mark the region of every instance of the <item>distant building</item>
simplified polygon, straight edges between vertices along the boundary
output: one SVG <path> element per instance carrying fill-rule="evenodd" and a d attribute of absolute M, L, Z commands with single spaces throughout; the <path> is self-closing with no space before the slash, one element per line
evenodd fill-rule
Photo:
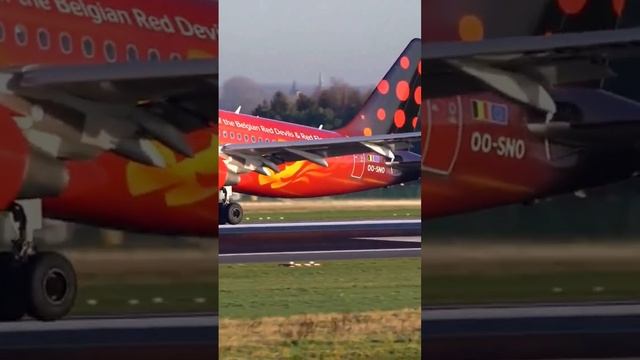
<path fill-rule="evenodd" d="M 294 80 L 293 82 L 290 90 L 289 93 L 290 96 L 296 96 L 298 92 L 297 85 L 296 81 Z"/>

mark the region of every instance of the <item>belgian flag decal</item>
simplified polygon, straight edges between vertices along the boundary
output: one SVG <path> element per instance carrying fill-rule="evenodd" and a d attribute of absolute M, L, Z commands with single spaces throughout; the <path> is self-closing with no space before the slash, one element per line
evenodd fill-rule
<path fill-rule="evenodd" d="M 472 115 L 475 120 L 483 121 L 487 121 L 503 125 L 508 125 L 508 106 L 505 104 L 494 103 L 486 101 L 473 99 L 471 102 L 472 106 Z"/>

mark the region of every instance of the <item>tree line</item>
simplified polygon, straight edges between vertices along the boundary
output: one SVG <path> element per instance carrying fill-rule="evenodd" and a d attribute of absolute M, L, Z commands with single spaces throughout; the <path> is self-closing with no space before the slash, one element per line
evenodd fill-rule
<path fill-rule="evenodd" d="M 290 96 L 285 95 L 282 91 L 277 91 L 269 101 L 265 100 L 252 111 L 252 115 L 279 120 L 283 120 L 313 127 L 322 126 L 327 129 L 339 128 L 352 119 L 362 107 L 368 94 L 364 94 L 359 90 L 341 81 L 333 79 L 329 87 L 325 89 L 317 89 L 314 93 L 309 95 L 299 92 Z"/>

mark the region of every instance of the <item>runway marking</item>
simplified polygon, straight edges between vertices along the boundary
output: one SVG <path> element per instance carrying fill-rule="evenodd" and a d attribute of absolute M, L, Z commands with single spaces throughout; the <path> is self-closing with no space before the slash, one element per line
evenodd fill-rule
<path fill-rule="evenodd" d="M 284 223 L 258 224 L 249 224 L 227 225 L 221 225 L 220 228 L 223 229 L 229 228 L 230 229 L 263 227 L 267 226 L 272 227 L 297 227 L 320 226 L 339 226 L 360 225 L 364 226 L 369 225 L 417 225 L 421 224 L 421 219 L 413 219 L 411 220 L 376 220 L 354 221 L 344 221 L 322 222 L 306 222 Z"/>
<path fill-rule="evenodd" d="M 237 253 L 219 254 L 219 261 L 221 264 L 244 263 L 268 263 L 285 262 L 294 260 L 298 261 L 305 260 L 344 260 L 367 259 L 380 259 L 406 257 L 414 257 L 419 258 L 421 253 L 421 248 L 395 248 L 391 249 L 361 249 L 339 250 L 313 251 L 272 252 L 244 253 Z"/>
<path fill-rule="evenodd" d="M 80 319 L 61 320 L 53 322 L 42 322 L 33 320 L 14 322 L 0 323 L 0 333 L 15 332 L 44 332 L 70 330 L 113 329 L 143 329 L 163 327 L 170 328 L 198 327 L 209 326 L 217 326 L 218 322 L 218 317 L 214 315 L 209 316 L 185 316 L 144 318 L 146 317 L 120 318 Z"/>
<path fill-rule="evenodd" d="M 445 320 L 465 320 L 527 318 L 568 317 L 607 316 L 640 316 L 640 304 L 591 305 L 569 304 L 567 305 L 542 305 L 522 306 L 500 307 L 471 307 L 451 309 L 422 309 L 422 321 Z"/>
<path fill-rule="evenodd" d="M 374 249 L 340 250 L 312 251 L 304 251 L 282 252 L 267 252 L 245 253 L 239 253 L 219 254 L 218 257 L 227 257 L 250 256 L 263 256 L 276 255 L 281 256 L 292 255 L 296 255 L 319 254 L 317 255 L 325 254 L 348 253 L 365 253 L 388 252 L 411 252 L 420 251 L 422 248 L 392 248 L 390 249 Z"/>
<path fill-rule="evenodd" d="M 397 237 L 362 237 L 354 238 L 354 240 L 380 241 L 401 242 L 421 243 L 421 237 L 417 236 L 399 236 Z"/>

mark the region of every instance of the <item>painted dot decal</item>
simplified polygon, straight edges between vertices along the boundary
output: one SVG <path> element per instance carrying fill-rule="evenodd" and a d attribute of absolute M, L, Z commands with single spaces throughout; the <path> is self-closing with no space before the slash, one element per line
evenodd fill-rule
<path fill-rule="evenodd" d="M 364 128 L 363 132 L 365 136 L 371 136 L 372 134 L 372 129 L 367 127 L 368 128 Z"/>
<path fill-rule="evenodd" d="M 405 125 L 406 119 L 404 111 L 399 109 L 398 111 L 397 109 L 394 115 L 394 124 L 397 126 L 395 127 L 401 128 Z"/>
<path fill-rule="evenodd" d="M 408 82 L 403 80 L 398 83 L 396 87 L 396 97 L 401 101 L 405 101 L 409 98 L 410 92 L 410 90 Z"/>
<path fill-rule="evenodd" d="M 408 69 L 410 65 L 410 61 L 408 57 L 407 56 L 403 56 L 400 60 L 400 65 L 403 69 L 407 70 Z"/>
<path fill-rule="evenodd" d="M 389 89 L 389 83 L 387 80 L 383 80 L 378 84 L 377 89 L 381 94 L 385 95 L 388 93 Z"/>
<path fill-rule="evenodd" d="M 616 14 L 619 18 L 621 16 L 625 6 L 626 1 L 624 0 L 613 0 L 613 7 Z"/>
<path fill-rule="evenodd" d="M 418 118 L 416 117 L 414 117 L 412 121 L 412 125 L 415 130 L 417 127 L 418 122 Z"/>
<path fill-rule="evenodd" d="M 386 113 L 384 109 L 383 108 L 379 108 L 377 111 L 376 115 L 377 117 L 380 121 L 384 121 L 386 117 Z"/>
<path fill-rule="evenodd" d="M 414 100 L 419 106 L 421 103 L 422 96 L 421 93 L 421 86 L 418 86 L 415 91 L 414 96 Z"/>
<path fill-rule="evenodd" d="M 481 20 L 477 16 L 473 15 L 464 15 L 459 22 L 458 29 L 460 39 L 464 41 L 478 41 L 484 39 L 484 26 Z"/>
<path fill-rule="evenodd" d="M 579 13 L 583 9 L 586 4 L 587 0 L 558 0 L 560 8 L 565 14 L 570 15 L 574 15 Z"/>

